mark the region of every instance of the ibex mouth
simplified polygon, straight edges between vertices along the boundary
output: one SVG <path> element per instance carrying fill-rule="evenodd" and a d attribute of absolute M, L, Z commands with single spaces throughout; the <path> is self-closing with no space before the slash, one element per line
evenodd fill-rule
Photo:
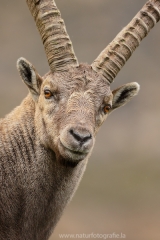
<path fill-rule="evenodd" d="M 93 146 L 94 138 L 93 140 L 92 132 L 83 126 L 79 125 L 69 125 L 61 132 L 59 140 L 60 144 L 59 145 L 60 154 L 64 155 L 62 156 L 70 159 L 73 161 L 77 161 L 82 160 L 90 153 Z"/>
<path fill-rule="evenodd" d="M 60 141 L 59 148 L 61 154 L 64 158 L 71 159 L 73 161 L 80 161 L 84 159 L 87 155 L 90 152 L 88 151 L 82 151 L 81 149 L 77 150 L 75 150 L 66 146 Z"/>

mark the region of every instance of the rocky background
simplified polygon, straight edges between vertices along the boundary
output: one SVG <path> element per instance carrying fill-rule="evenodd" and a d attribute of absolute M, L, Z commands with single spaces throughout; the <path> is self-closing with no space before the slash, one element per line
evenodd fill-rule
<path fill-rule="evenodd" d="M 128 82 L 136 81 L 140 83 L 141 87 L 140 94 L 124 107 L 114 112 L 108 119 L 99 132 L 95 148 L 80 186 L 72 201 L 66 209 L 53 235 L 49 240 L 60 239 L 59 234 L 66 233 L 95 233 L 104 234 L 121 233 L 125 234 L 127 240 L 160 240 L 160 121 L 160 24 L 157 24 L 146 39 L 144 40 L 112 84 L 112 89 Z M 0 10 L 0 111 L 0 117 L 3 117 L 21 102 L 28 92 L 21 80 L 16 69 L 16 62 L 19 57 L 23 56 L 33 63 L 40 74 L 43 75 L 49 70 L 40 37 L 29 11 L 24 0 L 0 0 L 1 5 Z M 58 0 L 56 2 L 61 12 L 66 24 L 68 32 L 72 40 L 76 54 L 80 62 L 86 62 L 91 63 L 124 26 L 129 22 L 145 3 L 146 0 Z"/>

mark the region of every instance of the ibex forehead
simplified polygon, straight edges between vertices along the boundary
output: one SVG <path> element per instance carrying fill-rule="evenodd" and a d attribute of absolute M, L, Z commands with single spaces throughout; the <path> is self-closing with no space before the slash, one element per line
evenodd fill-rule
<path fill-rule="evenodd" d="M 102 75 L 96 73 L 89 65 L 85 64 L 81 64 L 79 67 L 75 67 L 68 69 L 68 71 L 63 72 L 59 73 L 59 72 L 54 73 L 50 73 L 44 76 L 44 82 L 42 86 L 43 88 L 45 85 L 49 85 L 53 90 L 57 91 L 64 92 L 65 95 L 68 92 L 70 95 L 74 92 L 90 91 L 90 93 L 96 93 L 96 92 L 103 96 L 107 94 L 107 95 L 111 93 L 110 90 L 109 84 L 106 80 Z"/>

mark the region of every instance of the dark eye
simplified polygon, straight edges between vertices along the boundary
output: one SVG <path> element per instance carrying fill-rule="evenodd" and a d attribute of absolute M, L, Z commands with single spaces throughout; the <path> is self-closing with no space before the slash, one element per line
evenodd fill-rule
<path fill-rule="evenodd" d="M 53 95 L 51 91 L 49 90 L 44 90 L 44 94 L 46 99 L 48 99 L 52 97 Z"/>
<path fill-rule="evenodd" d="M 112 105 L 108 104 L 104 106 L 104 110 L 103 108 L 105 114 L 107 114 L 111 108 L 111 106 Z"/>

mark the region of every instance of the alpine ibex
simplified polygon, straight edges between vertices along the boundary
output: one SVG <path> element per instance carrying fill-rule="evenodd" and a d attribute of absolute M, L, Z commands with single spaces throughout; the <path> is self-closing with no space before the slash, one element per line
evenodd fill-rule
<path fill-rule="evenodd" d="M 110 85 L 113 80 L 137 47 L 150 30 L 160 19 L 160 0 L 149 0 L 142 9 L 135 17 L 117 36 L 90 66 L 86 64 L 79 64 L 74 53 L 72 45 L 59 11 L 53 0 L 26 0 L 29 8 L 34 18 L 42 39 L 51 71 L 42 77 L 38 74 L 33 65 L 23 58 L 20 58 L 17 63 L 18 70 L 22 79 L 29 89 L 29 94 L 20 105 L 3 119 L 0 120 L 0 161 L 1 165 L 0 180 L 0 239 L 18 240 L 27 239 L 31 240 L 48 239 L 61 215 L 66 205 L 72 197 L 80 181 L 85 170 L 88 159 L 91 154 L 94 145 L 96 133 L 109 114 L 115 109 L 122 106 L 138 93 L 140 86 L 136 83 L 131 83 L 124 85 L 113 91 L 110 90 Z"/>

